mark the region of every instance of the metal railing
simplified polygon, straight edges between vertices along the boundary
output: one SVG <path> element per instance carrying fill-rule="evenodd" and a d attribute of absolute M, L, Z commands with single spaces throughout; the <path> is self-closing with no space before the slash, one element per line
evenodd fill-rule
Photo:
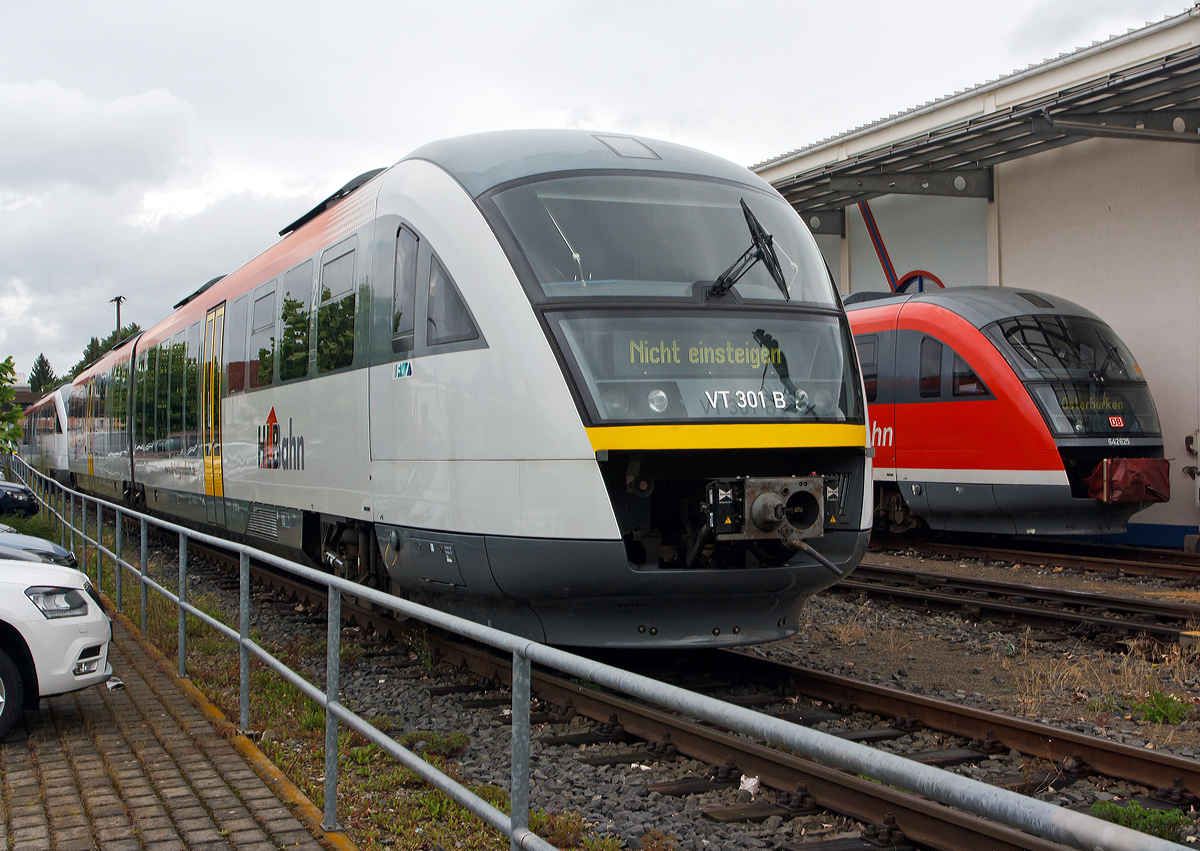
<path fill-rule="evenodd" d="M 30 467 L 21 457 L 7 456 L 10 469 L 35 492 L 40 503 L 60 522 L 60 540 L 81 547 L 79 563 L 86 573 L 88 544 L 95 546 L 96 589 L 101 587 L 103 558 L 108 557 L 115 564 L 115 605 L 122 607 L 122 571 L 135 575 L 141 587 L 141 630 L 146 635 L 148 592 L 153 589 L 177 608 L 179 677 L 186 677 L 186 618 L 192 616 L 239 644 L 240 652 L 240 728 L 249 729 L 249 678 L 251 653 L 326 711 L 323 830 L 337 831 L 337 737 L 340 722 L 364 736 L 421 778 L 510 839 L 510 850 L 550 851 L 554 847 L 529 830 L 530 770 L 530 687 L 532 662 L 807 756 L 824 764 L 864 775 L 950 806 L 1085 851 L 1167 851 L 1181 846 L 1080 813 L 804 727 L 547 646 L 398 598 L 229 540 L 191 530 L 67 488 Z M 512 653 L 512 718 L 510 814 L 504 814 L 339 703 L 341 593 Z M 323 691 L 254 642 L 249 636 L 250 558 L 326 586 L 328 592 L 326 684 Z M 235 630 L 186 602 L 188 539 L 239 553 L 239 628 Z M 179 536 L 179 594 L 149 577 L 147 539 L 149 524 Z M 121 557 L 123 518 L 137 519 L 140 530 L 140 565 L 132 566 Z M 110 512 L 116 522 L 115 552 L 102 545 L 104 512 Z M 94 506 L 95 538 L 87 535 L 89 506 Z M 75 523 L 76 501 L 80 505 L 78 529 Z"/>

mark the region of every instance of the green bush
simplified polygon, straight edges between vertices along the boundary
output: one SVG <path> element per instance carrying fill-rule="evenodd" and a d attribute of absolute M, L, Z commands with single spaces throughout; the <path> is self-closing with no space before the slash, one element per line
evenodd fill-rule
<path fill-rule="evenodd" d="M 1166 840 L 1178 841 L 1182 830 L 1190 824 L 1189 819 L 1178 809 L 1164 811 L 1147 809 L 1135 801 L 1124 806 L 1111 802 L 1100 802 L 1092 805 L 1091 812 L 1093 816 Z"/>

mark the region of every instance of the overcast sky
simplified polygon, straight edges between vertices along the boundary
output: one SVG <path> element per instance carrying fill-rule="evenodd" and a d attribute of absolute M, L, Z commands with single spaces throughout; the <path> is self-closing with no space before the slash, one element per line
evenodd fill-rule
<path fill-rule="evenodd" d="M 945 0 L 897 2 L 653 2 L 337 2 L 60 2 L 52 4 L 0 0 L 0 359 L 13 354 L 21 373 L 44 351 L 58 374 L 70 370 L 90 336 L 106 336 L 116 325 L 112 296 L 125 295 L 121 321 L 150 326 L 202 283 L 245 263 L 278 240 L 277 231 L 363 170 L 393 163 L 424 142 L 473 132 L 513 128 L 582 128 L 637 134 L 688 144 L 749 165 L 1187 8 L 1190 0 L 1013 0 L 990 4 Z"/>

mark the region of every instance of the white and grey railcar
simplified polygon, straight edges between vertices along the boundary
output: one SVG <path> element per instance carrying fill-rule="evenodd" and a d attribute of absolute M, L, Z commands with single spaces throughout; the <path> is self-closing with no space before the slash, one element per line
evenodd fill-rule
<path fill-rule="evenodd" d="M 26 410 L 22 421 L 23 435 L 19 451 L 22 458 L 40 472 L 64 484 L 69 483 L 68 472 L 67 416 L 66 403 L 71 387 L 71 383 L 65 383 L 43 396 Z"/>
<path fill-rule="evenodd" d="M 98 361 L 74 383 L 73 399 L 86 416 L 72 419 L 71 471 L 82 487 L 252 543 L 537 640 L 563 645 L 662 646 L 761 642 L 793 633 L 803 599 L 857 566 L 869 535 L 871 466 L 862 384 L 845 315 L 813 238 L 776 190 L 739 165 L 671 143 L 574 131 L 513 131 L 451 139 L 422 147 L 392 167 L 363 175 L 280 233 L 286 237 L 259 257 L 180 302 L 171 316 Z"/>

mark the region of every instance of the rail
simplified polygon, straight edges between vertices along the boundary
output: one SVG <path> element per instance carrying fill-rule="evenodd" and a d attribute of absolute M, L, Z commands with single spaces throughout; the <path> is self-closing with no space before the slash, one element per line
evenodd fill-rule
<path fill-rule="evenodd" d="M 942 803 L 1083 851 L 1168 851 L 1182 846 L 1092 817 L 804 727 L 547 646 L 395 597 L 250 547 L 196 531 L 66 488 L 12 454 L 4 456 L 8 467 L 60 524 L 60 541 L 80 539 L 80 567 L 87 569 L 87 545 L 95 546 L 96 589 L 100 592 L 104 556 L 115 564 L 115 605 L 122 607 L 122 571 L 137 577 L 141 590 L 141 626 L 146 633 L 148 590 L 162 595 L 177 607 L 179 676 L 186 677 L 186 618 L 193 616 L 240 645 L 240 727 L 249 728 L 249 654 L 255 656 L 326 711 L 323 830 L 337 831 L 337 735 L 340 722 L 361 734 L 440 791 L 509 838 L 511 850 L 547 851 L 555 848 L 529 830 L 531 663 L 535 663 L 804 755 L 827 765 L 864 775 Z M 408 750 L 342 705 L 339 699 L 341 593 L 512 653 L 512 730 L 510 814 L 503 813 Z M 326 683 L 323 691 L 249 638 L 250 558 L 327 587 L 328 594 Z M 188 539 L 240 554 L 240 627 L 235 630 L 186 602 Z M 179 594 L 148 577 L 148 525 L 179 535 Z M 122 558 L 122 517 L 140 522 L 141 565 L 133 566 Z M 101 532 L 106 510 L 115 518 L 115 552 L 104 547 Z M 89 506 L 94 506 L 96 538 L 87 535 Z M 76 501 L 80 508 L 79 526 L 74 525 Z"/>

